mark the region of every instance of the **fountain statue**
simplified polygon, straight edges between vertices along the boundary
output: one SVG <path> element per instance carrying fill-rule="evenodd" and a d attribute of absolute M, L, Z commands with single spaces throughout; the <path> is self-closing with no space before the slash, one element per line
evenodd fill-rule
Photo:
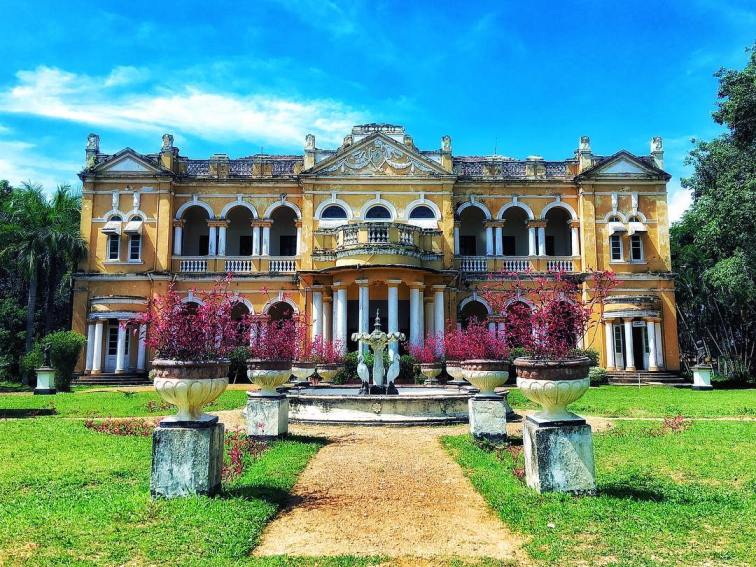
<path fill-rule="evenodd" d="M 387 373 L 384 366 L 383 354 L 387 345 L 405 340 L 405 334 L 398 332 L 385 333 L 381 329 L 381 322 L 378 308 L 375 317 L 374 329 L 371 333 L 365 332 L 352 333 L 352 341 L 358 341 L 360 345 L 358 350 L 359 354 L 357 372 L 362 384 L 359 394 L 380 394 L 399 395 L 394 382 L 399 375 L 400 365 L 400 357 L 394 349 L 389 349 L 388 356 L 389 365 Z M 373 384 L 370 386 L 370 372 L 364 360 L 363 343 L 368 345 L 373 351 L 374 357 L 372 374 Z"/>

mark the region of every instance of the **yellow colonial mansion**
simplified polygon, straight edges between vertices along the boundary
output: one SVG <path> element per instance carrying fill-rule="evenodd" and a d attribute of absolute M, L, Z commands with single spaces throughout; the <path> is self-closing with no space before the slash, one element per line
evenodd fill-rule
<path fill-rule="evenodd" d="M 652 138 L 649 156 L 637 156 L 623 150 L 609 156 L 593 155 L 589 138 L 582 136 L 572 158 L 550 162 L 537 155 L 519 159 L 502 156 L 454 156 L 450 137 L 443 136 L 437 149 L 420 150 L 403 127 L 384 124 L 355 125 L 338 148 L 319 148 L 314 135 L 306 135 L 302 155 L 254 155 L 237 159 L 218 153 L 207 159 L 191 159 L 180 154 L 170 134 L 164 134 L 159 152 L 143 154 L 127 148 L 111 154 L 101 152 L 98 135 L 89 135 L 83 172 L 82 233 L 90 252 L 76 277 L 73 328 L 89 338 L 80 370 L 92 374 L 137 374 L 149 369 L 150 355 L 140 337 L 127 333 L 119 323 L 146 309 L 149 297 L 165 292 L 171 281 L 190 303 L 223 274 L 233 273 L 232 290 L 238 296 L 237 311 L 283 317 L 298 313 L 311 322 L 313 335 L 348 342 L 353 331 L 366 330 L 379 307 L 388 331 L 403 331 L 412 343 L 471 317 L 486 318 L 492 332 L 506 332 L 506 321 L 496 316 L 476 290 L 495 272 L 547 273 L 560 270 L 579 274 L 592 269 L 615 271 L 619 279 L 596 325 L 580 343 L 600 351 L 602 367 L 634 376 L 639 372 L 678 371 L 679 361 L 673 275 L 671 270 L 666 182 L 661 138 Z"/>

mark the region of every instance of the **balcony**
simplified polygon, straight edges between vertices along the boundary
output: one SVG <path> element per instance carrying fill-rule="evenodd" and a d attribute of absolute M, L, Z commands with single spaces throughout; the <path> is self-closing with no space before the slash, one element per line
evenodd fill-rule
<path fill-rule="evenodd" d="M 570 272 L 579 272 L 581 267 L 581 260 L 577 257 L 548 257 L 540 256 L 518 257 L 494 256 L 455 256 L 455 267 L 460 271 L 466 274 L 478 274 L 502 272 L 524 272 L 528 271 L 539 272 L 555 272 L 559 271 Z"/>
<path fill-rule="evenodd" d="M 292 256 L 245 256 L 241 257 L 181 256 L 173 256 L 172 261 L 172 268 L 174 272 L 189 274 L 216 273 L 251 274 L 261 273 L 292 274 L 297 271 L 299 258 Z"/>
<path fill-rule="evenodd" d="M 379 263 L 399 263 L 430 267 L 441 267 L 443 244 L 441 231 L 434 229 L 428 229 L 401 223 L 366 222 L 347 224 L 339 227 L 319 229 L 315 234 L 315 250 L 312 257 L 316 263 L 335 262 L 337 266 L 368 262 Z"/>

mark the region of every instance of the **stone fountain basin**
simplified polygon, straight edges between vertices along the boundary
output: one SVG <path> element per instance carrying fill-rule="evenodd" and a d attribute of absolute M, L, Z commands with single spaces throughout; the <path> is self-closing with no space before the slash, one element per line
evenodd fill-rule
<path fill-rule="evenodd" d="M 458 423 L 466 423 L 468 419 L 468 401 L 473 393 L 456 388 L 411 386 L 398 386 L 399 395 L 358 395 L 359 387 L 340 386 L 295 389 L 288 392 L 290 421 L 302 423 L 377 425 L 438 425 Z"/>

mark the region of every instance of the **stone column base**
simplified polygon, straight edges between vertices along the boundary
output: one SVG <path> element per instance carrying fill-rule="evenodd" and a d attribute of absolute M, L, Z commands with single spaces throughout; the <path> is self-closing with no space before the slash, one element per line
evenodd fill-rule
<path fill-rule="evenodd" d="M 711 379 L 712 367 L 709 365 L 699 365 L 692 368 L 693 374 L 693 381 L 692 390 L 712 390 Z"/>
<path fill-rule="evenodd" d="M 289 411 L 289 402 L 287 396 L 282 394 L 272 396 L 262 395 L 255 392 L 248 392 L 248 399 L 245 411 L 247 426 L 247 432 L 248 436 L 271 438 L 284 436 L 288 434 Z"/>
<path fill-rule="evenodd" d="M 34 395 L 49 395 L 56 394 L 55 381 L 55 370 L 52 368 L 44 366 L 36 369 L 37 381 L 34 391 Z"/>
<path fill-rule="evenodd" d="M 222 423 L 217 423 L 217 417 L 215 422 L 200 422 L 194 427 L 166 427 L 159 425 L 153 433 L 152 467 L 150 491 L 153 498 L 171 498 L 194 495 L 214 495 L 220 491 L 224 446 L 224 427 Z"/>
<path fill-rule="evenodd" d="M 594 494 L 596 489 L 592 437 L 591 427 L 584 422 L 562 422 L 538 423 L 526 417 L 523 427 L 523 440 L 525 459 L 526 484 L 540 493 L 547 492 L 565 492 L 577 494 Z"/>
<path fill-rule="evenodd" d="M 472 396 L 468 401 L 470 431 L 474 439 L 497 443 L 501 443 L 507 439 L 506 425 L 508 405 L 504 396 L 493 395 L 495 396 Z"/>

